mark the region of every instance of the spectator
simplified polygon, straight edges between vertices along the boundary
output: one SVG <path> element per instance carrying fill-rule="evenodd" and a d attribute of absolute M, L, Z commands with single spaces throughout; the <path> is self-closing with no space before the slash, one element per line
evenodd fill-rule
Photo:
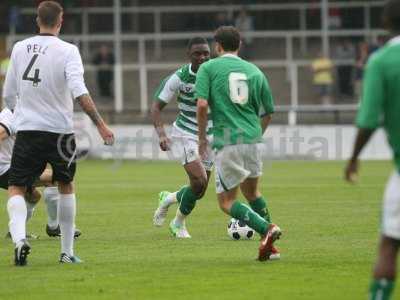
<path fill-rule="evenodd" d="M 336 50 L 336 58 L 340 60 L 351 60 L 353 64 L 349 65 L 339 65 L 337 68 L 338 80 L 338 84 L 339 94 L 344 96 L 351 97 L 353 96 L 353 88 L 352 79 L 353 65 L 356 58 L 355 50 L 352 44 L 349 39 L 343 39 L 340 43 Z"/>
<path fill-rule="evenodd" d="M 220 27 L 221 26 L 232 26 L 234 25 L 232 21 L 228 15 L 227 12 L 223 11 L 222 12 L 218 12 L 215 18 L 214 25 L 214 29 L 216 29 Z"/>
<path fill-rule="evenodd" d="M 251 51 L 251 45 L 253 41 L 253 37 L 249 37 L 247 33 L 254 31 L 254 26 L 253 19 L 250 15 L 249 17 L 247 10 L 243 7 L 239 13 L 235 20 L 235 26 L 239 31 L 242 35 L 242 43 L 239 55 L 244 59 L 248 59 L 250 55 Z"/>
<path fill-rule="evenodd" d="M 104 97 L 112 97 L 112 91 L 113 71 L 113 67 L 115 62 L 114 55 L 110 49 L 107 45 L 102 45 L 97 55 L 94 57 L 93 64 L 97 66 L 97 83 L 100 90 L 100 95 Z"/>
<path fill-rule="evenodd" d="M 327 105 L 331 104 L 331 92 L 333 80 L 332 74 L 333 64 L 329 58 L 324 56 L 321 52 L 316 59 L 312 61 L 313 79 L 313 83 L 315 87 L 319 97 L 322 104 Z"/>
<path fill-rule="evenodd" d="M 328 11 L 328 25 L 330 29 L 337 29 L 341 28 L 342 25 L 341 12 L 339 8 L 330 8 Z"/>
<path fill-rule="evenodd" d="M 362 87 L 362 81 L 364 69 L 364 67 L 368 58 L 369 54 L 370 48 L 367 42 L 363 41 L 358 46 L 357 53 L 357 57 L 355 71 L 355 96 L 360 99 Z"/>

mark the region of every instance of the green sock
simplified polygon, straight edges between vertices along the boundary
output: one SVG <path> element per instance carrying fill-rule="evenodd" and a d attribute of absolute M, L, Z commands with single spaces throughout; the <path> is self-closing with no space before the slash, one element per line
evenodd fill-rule
<path fill-rule="evenodd" d="M 267 232 L 269 223 L 263 218 L 259 215 L 253 210 L 239 201 L 235 201 L 232 206 L 230 211 L 230 215 L 234 218 L 242 221 L 247 225 L 252 228 L 258 233 L 262 235 L 263 235 Z"/>
<path fill-rule="evenodd" d="M 370 289 L 370 300 L 389 300 L 394 287 L 394 280 L 382 279 L 375 279 L 371 282 Z"/>
<path fill-rule="evenodd" d="M 252 201 L 250 201 L 249 204 L 252 209 L 262 217 L 269 223 L 271 223 L 271 218 L 267 205 L 267 203 L 263 196 L 261 196 Z"/>
<path fill-rule="evenodd" d="M 180 203 L 179 209 L 181 213 L 185 215 L 189 215 L 194 208 L 196 204 L 196 200 L 198 200 L 199 199 L 197 195 L 193 193 L 193 192 L 190 186 L 185 186 L 178 191 L 177 195 L 177 199 L 178 203 Z"/>

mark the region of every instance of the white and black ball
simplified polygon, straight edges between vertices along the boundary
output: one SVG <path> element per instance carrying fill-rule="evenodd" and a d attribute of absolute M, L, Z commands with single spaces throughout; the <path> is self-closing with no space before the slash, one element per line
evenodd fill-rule
<path fill-rule="evenodd" d="M 242 221 L 233 218 L 229 221 L 227 231 L 229 237 L 230 237 L 234 240 L 247 239 L 251 239 L 254 235 L 255 233 L 253 229 L 248 226 Z"/>

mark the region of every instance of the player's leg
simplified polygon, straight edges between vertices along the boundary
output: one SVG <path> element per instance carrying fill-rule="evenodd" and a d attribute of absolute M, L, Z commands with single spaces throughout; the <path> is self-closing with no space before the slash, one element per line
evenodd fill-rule
<path fill-rule="evenodd" d="M 45 187 L 43 191 L 44 201 L 46 204 L 47 214 L 47 218 L 46 233 L 50 236 L 60 236 L 60 230 L 57 217 L 57 211 L 58 203 L 60 195 L 58 191 L 58 187 L 56 186 L 52 186 L 48 187 Z"/>
<path fill-rule="evenodd" d="M 190 184 L 191 185 L 182 187 L 177 193 L 176 197 L 179 204 L 176 214 L 175 218 L 171 221 L 170 225 L 170 229 L 173 235 L 179 238 L 190 238 L 190 235 L 187 231 L 185 223 L 185 220 L 192 211 L 196 205 L 196 201 L 202 198 L 207 188 L 209 179 L 210 171 L 207 172 L 204 167 L 202 162 L 198 159 L 184 165 L 185 170 L 189 178 Z"/>
<path fill-rule="evenodd" d="M 154 214 L 153 223 L 157 226 L 161 226 L 164 222 L 167 215 L 168 209 L 173 203 L 179 203 L 179 207 L 177 211 L 177 216 L 170 224 L 170 228 L 174 235 L 175 230 L 174 226 L 175 222 L 177 227 L 182 227 L 183 220 L 193 209 L 197 200 L 203 196 L 207 188 L 209 175 L 212 168 L 212 164 L 211 157 L 205 161 L 201 162 L 198 153 L 198 144 L 196 139 L 183 131 L 173 127 L 171 135 L 172 143 L 172 152 L 176 157 L 180 157 L 185 170 L 189 177 L 190 185 L 188 186 L 184 186 L 179 190 L 173 193 L 171 193 L 164 191 L 160 193 L 159 201 L 159 205 Z M 189 235 L 183 234 L 184 238 Z"/>
<path fill-rule="evenodd" d="M 11 185 L 8 190 L 9 198 L 7 204 L 7 209 L 9 217 L 9 230 L 12 239 L 15 245 L 14 253 L 15 255 L 15 265 L 20 266 L 26 265 L 27 261 L 27 257 L 30 252 L 30 246 L 26 239 L 26 228 L 27 208 L 24 197 L 25 191 L 25 187 Z"/>
<path fill-rule="evenodd" d="M 76 149 L 75 138 L 73 134 L 67 134 L 65 135 L 49 135 L 49 145 L 50 149 L 47 155 L 47 159 L 51 166 L 53 171 L 53 180 L 58 183 L 58 187 L 60 195 L 58 203 L 58 207 L 57 211 L 61 234 L 61 250 L 60 263 L 77 263 L 81 262 L 79 258 L 74 255 L 74 236 L 76 209 L 76 199 L 74 191 L 73 180 L 76 169 L 76 164 L 75 159 Z"/>
<path fill-rule="evenodd" d="M 58 222 L 57 215 L 57 211 L 58 203 L 60 196 L 57 185 L 54 185 L 53 180 L 53 173 L 51 168 L 46 168 L 42 174 L 39 179 L 35 184 L 35 186 L 44 186 L 43 195 L 44 201 L 46 205 L 48 220 L 46 226 L 46 233 L 51 237 L 57 237 L 61 236 L 60 228 Z M 75 228 L 74 238 L 78 237 L 82 234 L 79 229 Z"/>
<path fill-rule="evenodd" d="M 281 233 L 279 227 L 269 222 L 248 206 L 237 200 L 237 195 L 240 184 L 246 180 L 250 176 L 260 172 L 260 166 L 254 167 L 249 163 L 249 156 L 255 155 L 256 149 L 256 145 L 233 145 L 225 147 L 217 152 L 215 160 L 216 172 L 215 170 L 216 186 L 220 208 L 229 215 L 234 218 L 242 221 L 262 236 L 258 260 L 268 260 L 272 252 L 273 243 L 279 238 Z"/>
<path fill-rule="evenodd" d="M 267 222 L 271 223 L 271 218 L 266 199 L 263 196 L 259 190 L 258 186 L 259 182 L 259 177 L 252 178 L 248 178 L 240 184 L 240 188 L 242 193 L 248 202 L 251 208 L 261 216 L 267 220 Z"/>
<path fill-rule="evenodd" d="M 280 229 L 274 224 L 268 222 L 248 206 L 237 200 L 238 186 L 218 194 L 219 205 L 222 211 L 234 218 L 240 220 L 253 229 L 262 236 L 258 259 L 262 261 L 270 259 L 273 252 L 273 244 L 280 236 Z"/>
<path fill-rule="evenodd" d="M 270 213 L 268 208 L 266 199 L 263 196 L 259 190 L 259 177 L 252 177 L 254 178 L 249 177 L 239 185 L 242 193 L 248 202 L 251 208 L 267 221 L 268 223 L 272 223 Z M 271 260 L 276 260 L 280 259 L 280 253 L 278 249 L 273 246 L 272 249 L 272 253 L 269 258 Z"/>
<path fill-rule="evenodd" d="M 396 268 L 397 256 L 400 244 L 400 175 L 395 171 L 391 176 L 387 184 L 385 191 L 383 208 L 382 229 L 382 234 L 379 249 L 378 259 L 375 268 L 370 288 L 370 299 L 389 299 L 393 289 L 396 277 Z"/>
<path fill-rule="evenodd" d="M 26 194 L 25 193 L 25 198 L 27 209 L 27 215 L 26 222 L 28 222 L 32 217 L 36 206 L 40 200 L 41 199 L 41 195 L 40 191 L 33 187 L 29 188 L 28 187 Z"/>
<path fill-rule="evenodd" d="M 15 265 L 26 265 L 27 261 L 27 256 L 30 252 L 30 246 L 26 240 L 26 229 L 27 207 L 24 197 L 26 192 L 26 187 L 32 186 L 35 180 L 43 171 L 45 167 L 45 162 L 43 156 L 46 150 L 41 134 L 36 132 L 24 131 L 19 131 L 17 134 L 12 156 L 9 172 L 9 186 L 8 190 L 9 198 L 7 208 L 10 220 L 9 226 L 9 230 L 15 246 Z"/>
<path fill-rule="evenodd" d="M 382 235 L 380 243 L 379 250 L 378 259 L 374 270 L 373 279 L 371 283 L 370 290 L 370 300 L 385 299 L 389 299 L 393 289 L 396 277 L 396 270 L 397 258 L 399 247 L 399 241 Z"/>
<path fill-rule="evenodd" d="M 46 227 L 46 231 L 49 236 L 60 236 L 60 230 L 58 225 L 57 214 L 57 209 L 59 197 L 58 187 L 53 184 L 53 173 L 50 168 L 46 168 L 35 185 L 38 186 L 45 186 L 43 193 L 44 201 L 46 204 L 48 220 Z"/>
<path fill-rule="evenodd" d="M 74 237 L 75 227 L 76 205 L 76 199 L 72 182 L 65 182 L 59 181 L 58 185 L 60 196 L 58 203 L 58 218 L 60 227 L 61 235 L 61 252 L 60 263 L 77 263 L 81 262 L 79 258 L 74 255 Z"/>

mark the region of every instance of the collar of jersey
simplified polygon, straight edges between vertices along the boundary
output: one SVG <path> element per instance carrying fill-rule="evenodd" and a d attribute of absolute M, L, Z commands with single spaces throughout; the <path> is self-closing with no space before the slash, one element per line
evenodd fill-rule
<path fill-rule="evenodd" d="M 397 36 L 389 40 L 388 44 L 391 45 L 395 45 L 400 44 L 400 36 Z"/>
<path fill-rule="evenodd" d="M 221 56 L 222 57 L 228 57 L 232 58 L 241 59 L 239 56 L 232 54 L 228 53 Z"/>
<path fill-rule="evenodd" d="M 191 68 L 192 64 L 189 64 L 189 74 L 195 76 L 196 76 L 196 73 L 193 72 Z"/>
<path fill-rule="evenodd" d="M 55 35 L 50 33 L 40 33 L 37 35 L 42 36 L 51 36 L 55 37 Z"/>

